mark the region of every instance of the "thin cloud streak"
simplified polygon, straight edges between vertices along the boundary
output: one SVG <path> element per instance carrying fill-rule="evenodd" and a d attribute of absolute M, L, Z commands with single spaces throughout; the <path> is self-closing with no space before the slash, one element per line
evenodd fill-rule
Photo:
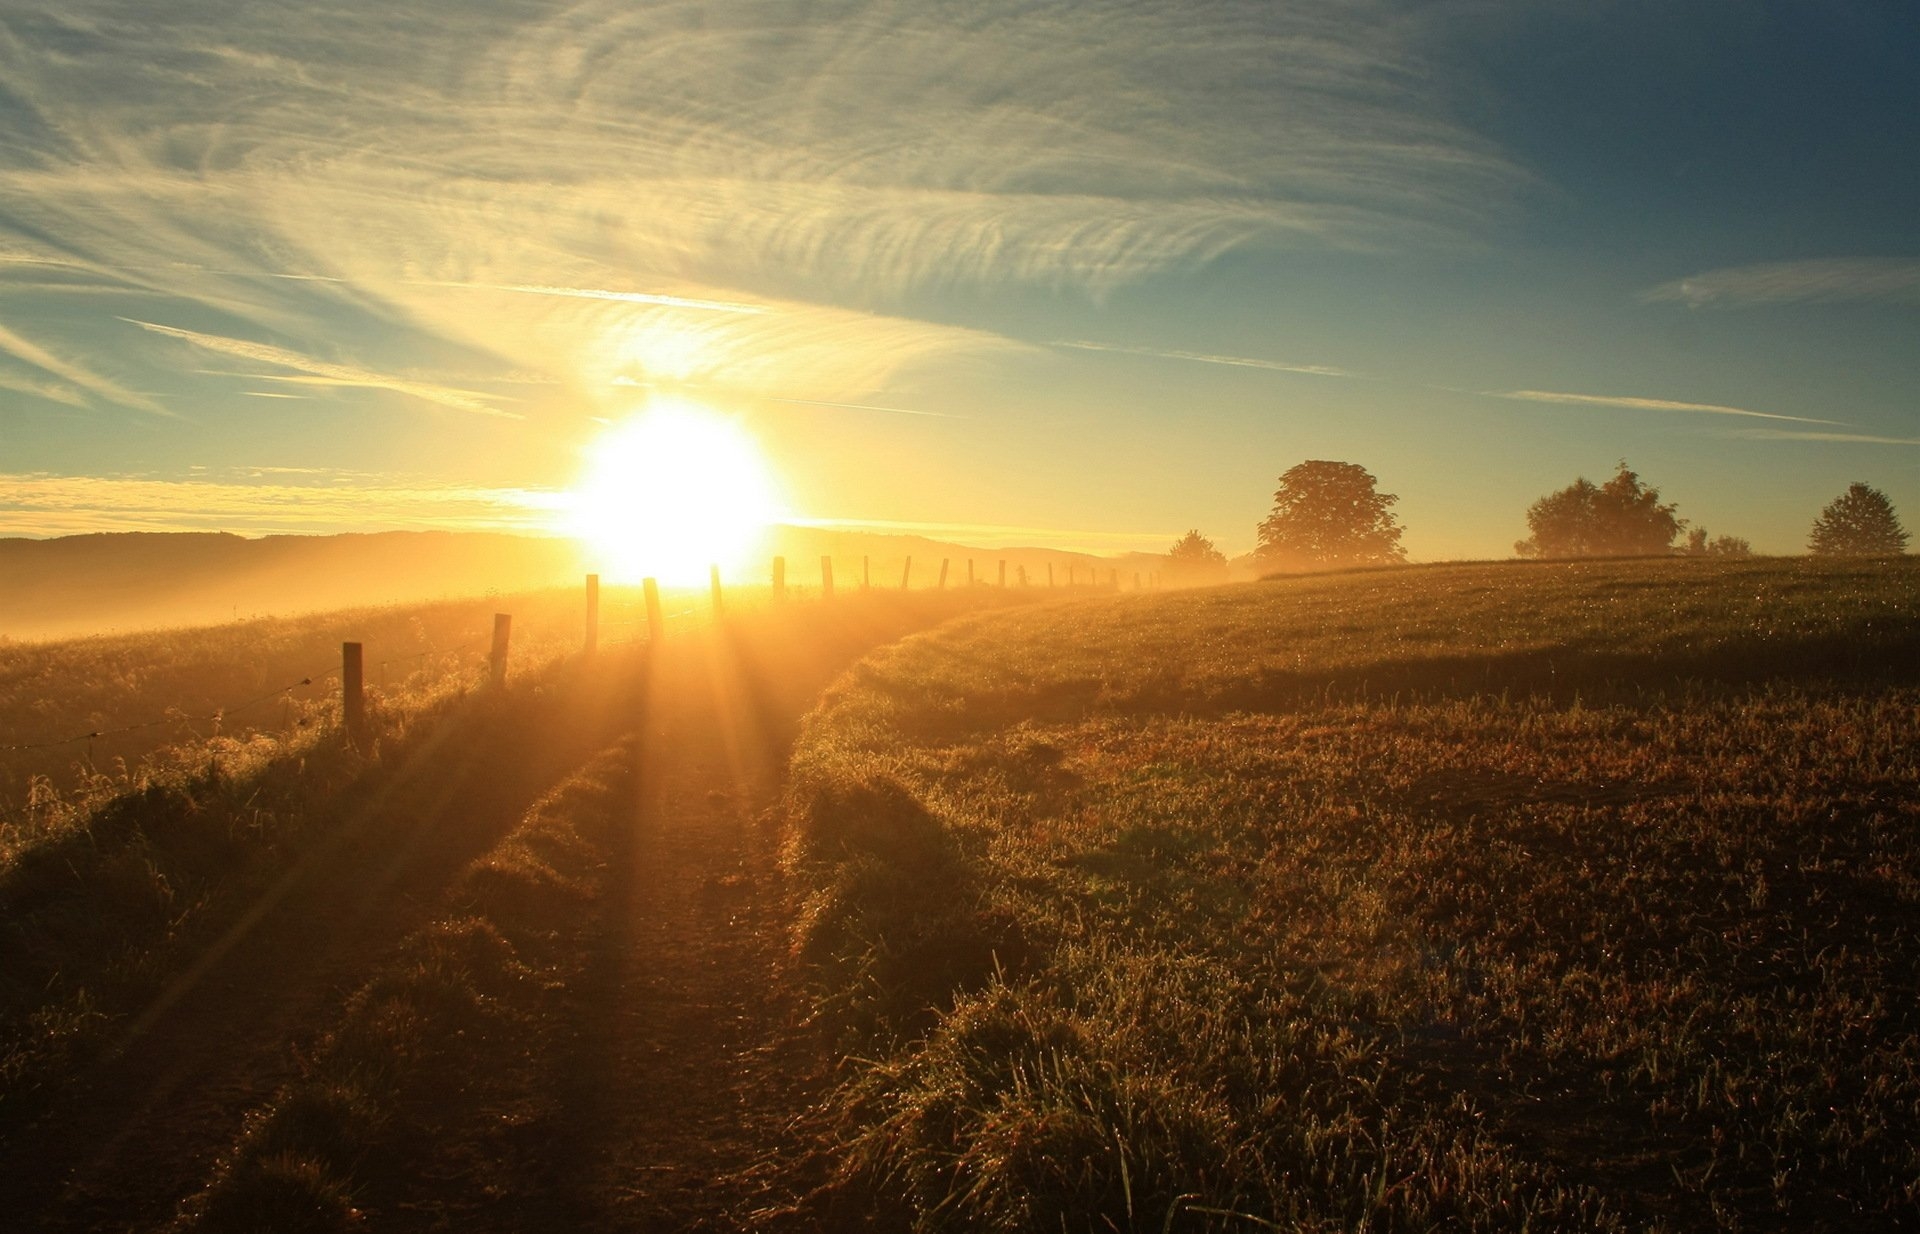
<path fill-rule="evenodd" d="M 773 397 L 767 401 L 779 403 L 890 413 L 911 416 L 956 419 L 967 419 L 972 418 L 952 413 L 876 405 L 809 399 Z"/>
<path fill-rule="evenodd" d="M 408 285 L 413 286 L 508 292 L 522 294 L 649 305 L 728 313 L 761 314 L 771 311 L 766 305 L 695 298 L 659 293 L 626 292 L 600 289 L 466 282 L 409 280 Z"/>
<path fill-rule="evenodd" d="M 54 536 L 106 531 L 180 531 L 217 530 L 248 534 L 289 534 L 359 530 L 454 529 L 552 533 L 560 495 L 540 490 L 467 486 L 333 484 L 313 485 L 231 483 L 206 479 L 166 480 L 138 477 L 86 477 L 31 474 L 0 474 L 0 535 Z"/>
<path fill-rule="evenodd" d="M 494 407 L 482 401 L 485 395 L 377 373 L 318 360 L 290 350 L 266 344 L 203 333 L 130 318 L 120 319 L 155 334 L 179 339 L 204 350 L 299 371 L 301 376 L 256 375 L 253 379 L 320 385 L 381 389 L 444 406 L 488 416 L 516 419 L 524 418 L 517 413 Z"/>
<path fill-rule="evenodd" d="M 1795 441 L 1920 446 L 1920 438 L 1909 438 L 1863 434 L 1808 432 L 1780 430 L 1754 429 L 1741 431 L 1737 434 L 1744 438 L 1756 440 Z"/>
<path fill-rule="evenodd" d="M 1624 396 L 1605 396 L 1534 390 L 1481 391 L 1487 397 L 1561 405 L 1612 407 L 1633 410 L 1698 413 L 1814 424 L 1838 425 L 1844 422 L 1751 410 L 1732 406 Z"/>
<path fill-rule="evenodd" d="M 146 395 L 133 391 L 78 364 L 61 357 L 5 327 L 0 325 L 0 350 L 26 363 L 121 406 L 168 418 L 177 418 L 176 414 L 161 406 Z M 64 398 L 54 401 L 71 402 Z"/>
<path fill-rule="evenodd" d="M 1679 303 L 1694 307 L 1746 307 L 1799 303 L 1835 303 L 1849 301 L 1872 301 L 1911 304 L 1920 303 L 1920 260 L 1900 258 L 1852 258 L 1766 263 L 1717 269 L 1665 283 L 1640 293 L 1639 298 L 1644 303 Z"/>
<path fill-rule="evenodd" d="M 1057 340 L 1048 344 L 1053 347 L 1099 352 L 1116 353 L 1179 361 L 1191 362 L 1338 378 L 1355 378 L 1361 375 L 1348 370 L 1330 366 L 1299 364 L 1255 358 L 1176 350 L 1116 345 L 1077 340 Z"/>

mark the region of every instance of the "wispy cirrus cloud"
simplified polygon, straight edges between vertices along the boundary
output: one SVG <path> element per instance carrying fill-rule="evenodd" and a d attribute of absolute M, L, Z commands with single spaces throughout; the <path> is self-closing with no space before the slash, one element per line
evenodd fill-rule
<path fill-rule="evenodd" d="M 164 417 L 176 415 L 145 394 L 129 389 L 77 362 L 64 357 L 4 326 L 0 326 L 0 351 L 69 383 L 65 388 L 16 379 L 8 383 L 9 388 L 50 398 L 54 401 L 84 407 L 84 401 L 67 396 L 71 388 L 79 388 L 120 406 Z"/>
<path fill-rule="evenodd" d="M 1048 346 L 1087 351 L 1116 353 L 1162 359 L 1327 377 L 1348 378 L 1360 376 L 1352 371 L 1332 366 L 1304 364 L 1249 357 L 1109 344 L 1080 340 L 1055 340 Z"/>
<path fill-rule="evenodd" d="M 1743 307 L 1799 303 L 1831 303 L 1847 301 L 1874 301 L 1920 305 L 1920 258 L 1851 258 L 1764 263 L 1716 269 L 1658 285 L 1641 293 L 1639 299 L 1648 303 L 1679 303 L 1694 307 Z"/>
<path fill-rule="evenodd" d="M 1511 391 L 1482 391 L 1489 397 L 1549 404 L 1589 407 L 1603 407 L 1642 411 L 1694 413 L 1813 424 L 1835 425 L 1843 422 L 1753 410 L 1727 405 L 1626 396 L 1615 396 L 1535 390 L 1515 390 Z"/>
<path fill-rule="evenodd" d="M 444 22 L 401 10 L 268 0 L 241 15 L 186 6 L 131 10 L 123 0 L 16 0 L 1 42 L 0 202 L 18 235 L 5 252 L 92 273 L 101 285 L 218 313 L 319 354 L 341 319 L 398 326 L 595 390 L 611 369 L 652 361 L 647 379 L 703 368 L 711 379 L 853 401 L 904 370 L 1004 349 L 984 333 L 891 316 L 886 306 L 928 288 L 1025 285 L 1093 295 L 1246 247 L 1377 250 L 1459 244 L 1484 232 L 1529 177 L 1450 114 L 1420 30 L 1385 0 L 1115 5 L 985 0 L 962 10 L 930 0 L 854 0 L 829 12 L 763 0 L 728 7 L 618 0 L 535 0 L 509 7 L 448 6 Z M 765 318 L 759 327 L 698 322 L 699 316 Z"/>
<path fill-rule="evenodd" d="M 252 375 L 254 379 L 313 385 L 385 390 L 439 405 L 488 416 L 519 419 L 521 414 L 494 406 L 485 399 L 497 397 L 408 378 L 377 373 L 357 367 L 322 361 L 282 347 L 184 329 L 132 318 L 121 319 L 141 329 L 180 340 L 207 351 L 242 359 L 297 370 L 296 376 Z"/>

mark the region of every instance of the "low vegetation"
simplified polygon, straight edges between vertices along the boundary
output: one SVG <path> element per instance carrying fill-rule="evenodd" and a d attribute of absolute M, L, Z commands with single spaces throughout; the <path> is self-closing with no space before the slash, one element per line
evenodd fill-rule
<path fill-rule="evenodd" d="M 819 967 L 821 1010 L 844 1028 L 852 1058 L 838 1113 L 846 1183 L 897 1195 L 916 1229 L 1900 1229 L 1920 1198 L 1920 590 L 1910 561 L 1826 563 L 1683 559 L 1402 569 L 1051 606 L 967 619 L 869 658 L 825 699 L 794 758 L 789 865 L 809 893 L 795 945 Z"/>
<path fill-rule="evenodd" d="M 174 1228 L 183 1232 L 340 1231 L 357 1226 L 363 1209 L 418 1190 L 417 1157 L 466 1143 L 467 1186 L 441 1192 L 437 1222 L 455 1221 L 471 1205 L 484 1204 L 493 1220 L 503 1219 L 502 1206 L 530 1202 L 529 1222 L 544 1216 L 539 1181 L 513 1176 L 513 1139 L 525 1129 L 556 1126 L 563 1093 L 532 1084 L 522 1060 L 558 1053 L 563 992 L 590 956 L 581 939 L 597 911 L 618 826 L 631 826 L 634 751 L 630 741 L 607 750 L 535 805 L 499 843 L 464 870 L 442 899 L 443 914 L 402 941 L 386 965 L 348 998 L 342 1014 L 306 1059 L 301 1077 L 253 1115 L 205 1188 L 186 1205 Z"/>
<path fill-rule="evenodd" d="M 512 670 L 526 673 L 582 646 L 583 599 L 577 588 L 544 592 L 244 621 L 194 628 L 34 643 L 0 642 L 0 860 L 23 836 L 57 827 L 88 804 L 137 784 L 156 754 L 184 747 L 222 749 L 298 738 L 337 716 L 342 641 L 361 641 L 365 648 L 367 685 L 392 709 L 415 705 L 443 689 L 470 686 L 486 662 L 495 611 L 513 613 Z M 609 589 L 603 605 L 609 642 L 633 638 L 641 615 L 636 589 Z"/>
<path fill-rule="evenodd" d="M 502 691 L 473 691 L 469 683 L 370 707 L 368 741 L 353 749 L 336 726 L 313 725 L 299 740 L 220 741 L 183 752 L 167 766 L 149 765 L 139 780 L 10 849 L 0 861 L 0 1131 L 14 1130 L 35 1115 L 76 1069 L 140 1027 L 142 1009 L 156 1004 L 173 979 L 237 921 L 298 894 L 334 862 L 385 849 L 464 798 L 504 793 L 508 782 L 574 765 L 617 718 L 620 674 L 585 675 L 575 666 L 553 664 Z"/>

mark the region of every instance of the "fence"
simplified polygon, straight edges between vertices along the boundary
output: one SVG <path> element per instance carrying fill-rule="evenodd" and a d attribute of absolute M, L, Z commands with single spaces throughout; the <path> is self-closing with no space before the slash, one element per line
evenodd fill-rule
<path fill-rule="evenodd" d="M 368 670 L 377 671 L 379 685 L 387 686 L 389 666 L 454 660 L 485 650 L 485 682 L 491 689 L 505 686 L 513 642 L 513 615 L 496 612 L 490 637 L 450 646 L 435 646 L 372 660 L 364 639 L 343 640 L 338 663 L 313 668 L 279 686 L 255 692 L 228 704 L 185 711 L 170 709 L 161 717 L 123 724 L 95 724 L 64 735 L 0 744 L 0 755 L 41 752 L 86 745 L 84 767 L 92 768 L 94 744 L 159 729 L 187 730 L 198 740 L 208 736 L 193 730 L 209 726 L 216 737 L 223 727 L 278 701 L 287 702 L 287 735 L 308 724 L 305 711 L 295 724 L 294 709 L 326 700 L 298 695 L 339 677 L 338 717 L 349 741 L 360 747 L 367 738 Z M 708 605 L 691 604 L 666 611 L 656 579 L 643 579 L 641 611 L 629 619 L 607 618 L 599 574 L 585 576 L 580 649 L 589 658 L 604 650 L 666 640 L 670 624 L 705 617 L 717 622 L 727 616 L 727 597 L 718 565 L 710 567 Z M 1068 564 L 1065 587 L 1119 591 L 1119 571 L 1110 569 L 1105 589 L 1090 565 L 1082 578 L 1077 565 Z M 771 600 L 778 605 L 807 589 L 789 586 L 786 557 L 774 557 L 771 572 Z M 825 602 L 835 599 L 834 558 L 820 557 L 818 597 Z M 954 559 L 943 557 L 930 591 L 947 590 Z M 860 591 L 871 591 L 874 583 L 871 557 L 860 558 Z M 897 586 L 903 591 L 913 589 L 913 559 L 903 559 Z M 986 586 L 972 557 L 966 559 L 966 587 Z M 1007 587 L 1007 559 L 996 561 L 998 587 Z M 0 823 L 27 812 L 0 803 Z M 1134 575 L 1134 589 L 1149 590 L 1158 580 Z M 1025 566 L 1017 572 L 1019 587 L 1029 587 Z M 1048 565 L 1048 587 L 1057 586 L 1052 564 Z M 11 773 L 33 779 L 31 767 Z M 147 753 L 168 747 L 163 743 L 146 747 Z"/>

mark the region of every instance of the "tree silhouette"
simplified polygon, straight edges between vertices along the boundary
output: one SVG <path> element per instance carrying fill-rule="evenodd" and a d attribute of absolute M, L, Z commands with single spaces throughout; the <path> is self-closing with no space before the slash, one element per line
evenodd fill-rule
<path fill-rule="evenodd" d="M 1688 532 L 1687 543 L 1683 551 L 1688 556 L 1712 556 L 1736 558 L 1746 558 L 1752 555 L 1751 543 L 1744 538 L 1727 535 L 1723 535 L 1709 539 L 1709 534 L 1705 528 L 1696 527 Z"/>
<path fill-rule="evenodd" d="M 1292 467 L 1280 477 L 1271 514 L 1258 526 L 1257 556 L 1266 564 L 1343 565 L 1385 564 L 1405 561 L 1405 552 L 1398 542 L 1403 530 L 1389 511 L 1398 496 L 1376 492 L 1376 479 L 1360 465 L 1345 462 L 1310 460 Z"/>
<path fill-rule="evenodd" d="M 1168 572 L 1176 581 L 1195 583 L 1223 581 L 1227 573 L 1227 558 L 1211 541 L 1194 528 L 1174 544 L 1168 553 Z"/>
<path fill-rule="evenodd" d="M 1863 483 L 1856 482 L 1850 485 L 1845 493 L 1825 507 L 1811 528 L 1808 547 L 1815 556 L 1850 556 L 1899 554 L 1904 552 L 1909 537 L 1898 520 L 1891 502 L 1883 493 Z"/>
<path fill-rule="evenodd" d="M 1524 557 L 1628 556 L 1667 553 L 1686 522 L 1675 515 L 1675 505 L 1660 503 L 1658 490 L 1644 485 L 1622 459 L 1613 478 L 1598 487 L 1581 476 L 1574 484 L 1537 500 L 1526 514 L 1531 537 L 1515 544 L 1516 553 Z"/>

